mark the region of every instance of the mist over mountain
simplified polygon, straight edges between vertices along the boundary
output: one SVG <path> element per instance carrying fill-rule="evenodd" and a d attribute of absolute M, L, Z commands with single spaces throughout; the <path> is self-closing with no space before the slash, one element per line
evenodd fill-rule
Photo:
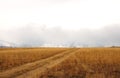
<path fill-rule="evenodd" d="M 15 46 L 22 47 L 34 47 L 45 46 L 63 47 L 65 46 L 76 47 L 84 46 L 82 47 L 103 46 L 119 46 L 120 44 L 120 13 L 119 9 L 120 5 L 120 0 L 0 0 L 0 40 L 6 41 L 15 44 Z"/>
<path fill-rule="evenodd" d="M 115 45 L 119 46 L 120 44 L 120 25 L 113 25 L 105 26 L 104 28 L 98 29 L 93 29 L 95 30 L 89 29 L 83 29 L 73 30 L 69 30 L 63 29 L 59 27 L 50 27 L 52 28 L 42 25 L 44 26 L 40 25 L 42 26 L 35 24 L 29 24 L 25 26 L 24 27 L 6 30 L 2 30 L 2 32 L 0 34 L 0 39 L 6 41 L 15 43 L 18 46 L 29 47 L 33 47 L 48 46 L 61 47 L 68 46 L 73 47 L 80 46 L 78 47 L 84 46 L 82 47 L 93 46 L 109 46 Z M 4 45 L 1 43 L 0 41 L 0 45 Z M 10 44 L 5 44 L 8 45 Z"/>
<path fill-rule="evenodd" d="M 5 48 L 12 47 L 16 47 L 18 46 L 13 43 L 7 41 L 1 40 L 0 41 L 0 48 Z"/>

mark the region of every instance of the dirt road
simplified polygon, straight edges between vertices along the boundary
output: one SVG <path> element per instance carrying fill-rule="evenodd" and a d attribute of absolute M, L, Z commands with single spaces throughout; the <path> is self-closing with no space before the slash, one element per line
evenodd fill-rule
<path fill-rule="evenodd" d="M 66 59 L 68 58 L 66 57 L 70 57 L 68 56 L 74 53 L 79 49 L 75 48 L 74 49 L 70 49 L 66 51 L 59 54 L 57 54 L 51 57 L 38 61 L 31 63 L 26 64 L 12 69 L 11 70 L 7 70 L 3 72 L 0 72 L 0 78 L 39 78 L 41 74 L 48 70 L 52 67 L 55 66 L 55 65 L 60 63 Z"/>

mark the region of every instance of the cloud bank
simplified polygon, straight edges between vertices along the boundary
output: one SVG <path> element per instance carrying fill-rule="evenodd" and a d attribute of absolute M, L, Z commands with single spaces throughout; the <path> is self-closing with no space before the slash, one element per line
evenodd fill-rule
<path fill-rule="evenodd" d="M 20 28 L 15 28 L 8 30 L 3 30 L 1 29 L 0 35 L 0 39 L 3 40 L 7 41 L 12 42 L 20 46 L 36 47 L 39 46 L 98 46 L 115 45 L 120 45 L 120 25 L 115 25 L 107 26 L 103 28 L 96 30 L 85 29 L 73 30 L 65 30 L 59 27 L 55 27 L 49 28 L 48 27 L 43 25 L 43 26 L 38 25 L 34 24 L 29 24 L 25 26 Z"/>

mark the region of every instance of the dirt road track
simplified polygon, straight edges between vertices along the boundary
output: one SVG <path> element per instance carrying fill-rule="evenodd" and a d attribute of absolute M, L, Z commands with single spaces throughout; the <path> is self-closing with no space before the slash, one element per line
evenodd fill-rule
<path fill-rule="evenodd" d="M 38 61 L 31 63 L 26 64 L 12 69 L 10 70 L 5 71 L 0 73 L 0 78 L 39 78 L 41 74 L 48 70 L 50 68 L 60 63 L 64 60 L 69 57 L 69 55 L 73 54 L 74 53 L 79 49 L 75 48 L 74 49 L 70 49 L 66 51 L 59 54 L 57 54 L 51 57 Z"/>

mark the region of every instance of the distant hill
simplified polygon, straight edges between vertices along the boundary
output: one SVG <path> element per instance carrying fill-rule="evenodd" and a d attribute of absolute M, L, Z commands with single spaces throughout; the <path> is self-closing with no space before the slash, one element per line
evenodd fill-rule
<path fill-rule="evenodd" d="M 0 41 L 0 48 L 4 48 L 15 47 L 15 44 L 7 41 L 1 40 Z"/>

